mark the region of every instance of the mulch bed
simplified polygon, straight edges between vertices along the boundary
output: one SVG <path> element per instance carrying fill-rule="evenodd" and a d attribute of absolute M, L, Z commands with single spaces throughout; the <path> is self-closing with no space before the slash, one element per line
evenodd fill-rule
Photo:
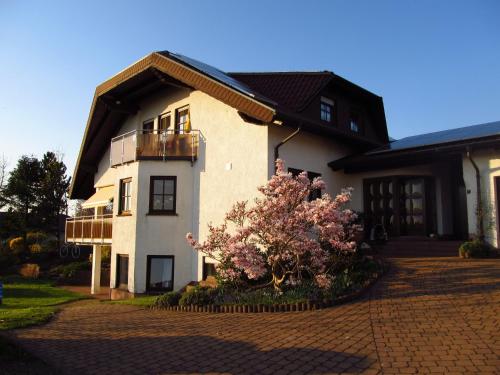
<path fill-rule="evenodd" d="M 323 309 L 351 301 L 360 297 L 365 294 L 388 269 L 388 263 L 384 262 L 380 259 L 376 259 L 381 266 L 381 272 L 373 274 L 371 278 L 364 283 L 361 288 L 332 300 L 314 301 L 282 304 L 266 305 L 262 304 L 226 305 L 210 305 L 200 306 L 196 305 L 184 306 L 172 306 L 160 308 L 153 308 L 155 309 L 171 311 L 188 312 L 219 313 L 264 313 L 291 312 L 310 311 Z"/>

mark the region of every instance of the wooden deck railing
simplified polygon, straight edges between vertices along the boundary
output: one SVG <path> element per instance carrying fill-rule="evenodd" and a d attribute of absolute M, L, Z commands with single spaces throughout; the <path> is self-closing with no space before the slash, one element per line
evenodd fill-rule
<path fill-rule="evenodd" d="M 191 130 L 190 133 L 178 133 L 173 130 L 161 131 L 133 131 L 116 137 L 111 140 L 111 149 L 110 158 L 111 166 L 114 166 L 142 159 L 151 160 L 189 160 L 193 162 L 198 157 L 199 135 L 199 130 Z"/>
<path fill-rule="evenodd" d="M 94 244 L 111 243 L 112 239 L 112 214 L 106 214 L 108 215 L 90 216 L 86 216 L 70 218 L 67 219 L 66 224 L 65 240 L 69 243 Z"/>

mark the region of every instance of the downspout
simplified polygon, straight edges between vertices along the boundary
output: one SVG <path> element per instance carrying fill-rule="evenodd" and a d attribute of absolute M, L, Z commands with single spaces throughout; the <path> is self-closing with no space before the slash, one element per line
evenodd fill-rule
<path fill-rule="evenodd" d="M 471 155 L 469 147 L 468 146 L 466 150 L 467 158 L 469 159 L 475 170 L 476 179 L 477 201 L 476 217 L 477 223 L 477 232 L 479 241 L 484 242 L 485 235 L 484 231 L 483 216 L 483 205 L 481 193 L 481 178 L 480 171 L 477 165 Z"/>
<path fill-rule="evenodd" d="M 301 130 L 301 128 L 302 124 L 300 124 L 296 130 L 285 138 L 274 147 L 274 161 L 276 162 L 277 159 L 279 159 L 279 148 L 289 141 L 297 135 L 298 135 Z M 275 166 L 275 173 L 276 171 L 276 164 Z"/>

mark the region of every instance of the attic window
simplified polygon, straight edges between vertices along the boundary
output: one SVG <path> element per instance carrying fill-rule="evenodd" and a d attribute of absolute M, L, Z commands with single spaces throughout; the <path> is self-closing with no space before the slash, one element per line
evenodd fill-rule
<path fill-rule="evenodd" d="M 357 113 L 351 113 L 349 126 L 351 131 L 358 133 L 360 132 L 360 128 L 359 117 Z"/>
<path fill-rule="evenodd" d="M 321 119 L 322 121 L 331 122 L 332 120 L 333 115 L 334 101 L 330 99 L 323 97 L 321 97 L 320 111 Z"/>

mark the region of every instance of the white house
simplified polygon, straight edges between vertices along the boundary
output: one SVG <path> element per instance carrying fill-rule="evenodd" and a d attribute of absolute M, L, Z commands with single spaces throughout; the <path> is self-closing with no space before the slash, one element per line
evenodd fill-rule
<path fill-rule="evenodd" d="M 207 223 L 219 224 L 230 207 L 237 200 L 250 200 L 257 195 L 256 187 L 265 183 L 273 173 L 275 158 L 281 157 L 293 173 L 305 170 L 312 177 L 321 175 L 327 184 L 330 194 L 336 194 L 344 186 L 354 186 L 353 208 L 364 213 L 366 233 L 376 224 L 383 224 L 390 236 L 426 236 L 432 233 L 445 237 L 464 238 L 476 232 L 477 181 L 481 184 L 483 206 L 488 208 L 484 223 L 488 240 L 496 246 L 498 242 L 496 217 L 500 170 L 500 122 L 406 138 L 393 142 L 389 142 L 382 98 L 330 72 L 226 73 L 203 63 L 181 55 L 165 51 L 150 54 L 98 86 L 94 96 L 70 190 L 70 198 L 84 200 L 85 215 L 68 219 L 66 231 L 66 242 L 94 245 L 92 292 L 99 290 L 101 250 L 103 246 L 111 246 L 112 255 L 110 285 L 113 297 L 123 297 L 130 294 L 176 290 L 213 272 L 212 262 L 193 251 L 184 240 L 187 232 L 202 240 L 207 236 Z M 478 167 L 478 180 L 474 164 Z"/>

